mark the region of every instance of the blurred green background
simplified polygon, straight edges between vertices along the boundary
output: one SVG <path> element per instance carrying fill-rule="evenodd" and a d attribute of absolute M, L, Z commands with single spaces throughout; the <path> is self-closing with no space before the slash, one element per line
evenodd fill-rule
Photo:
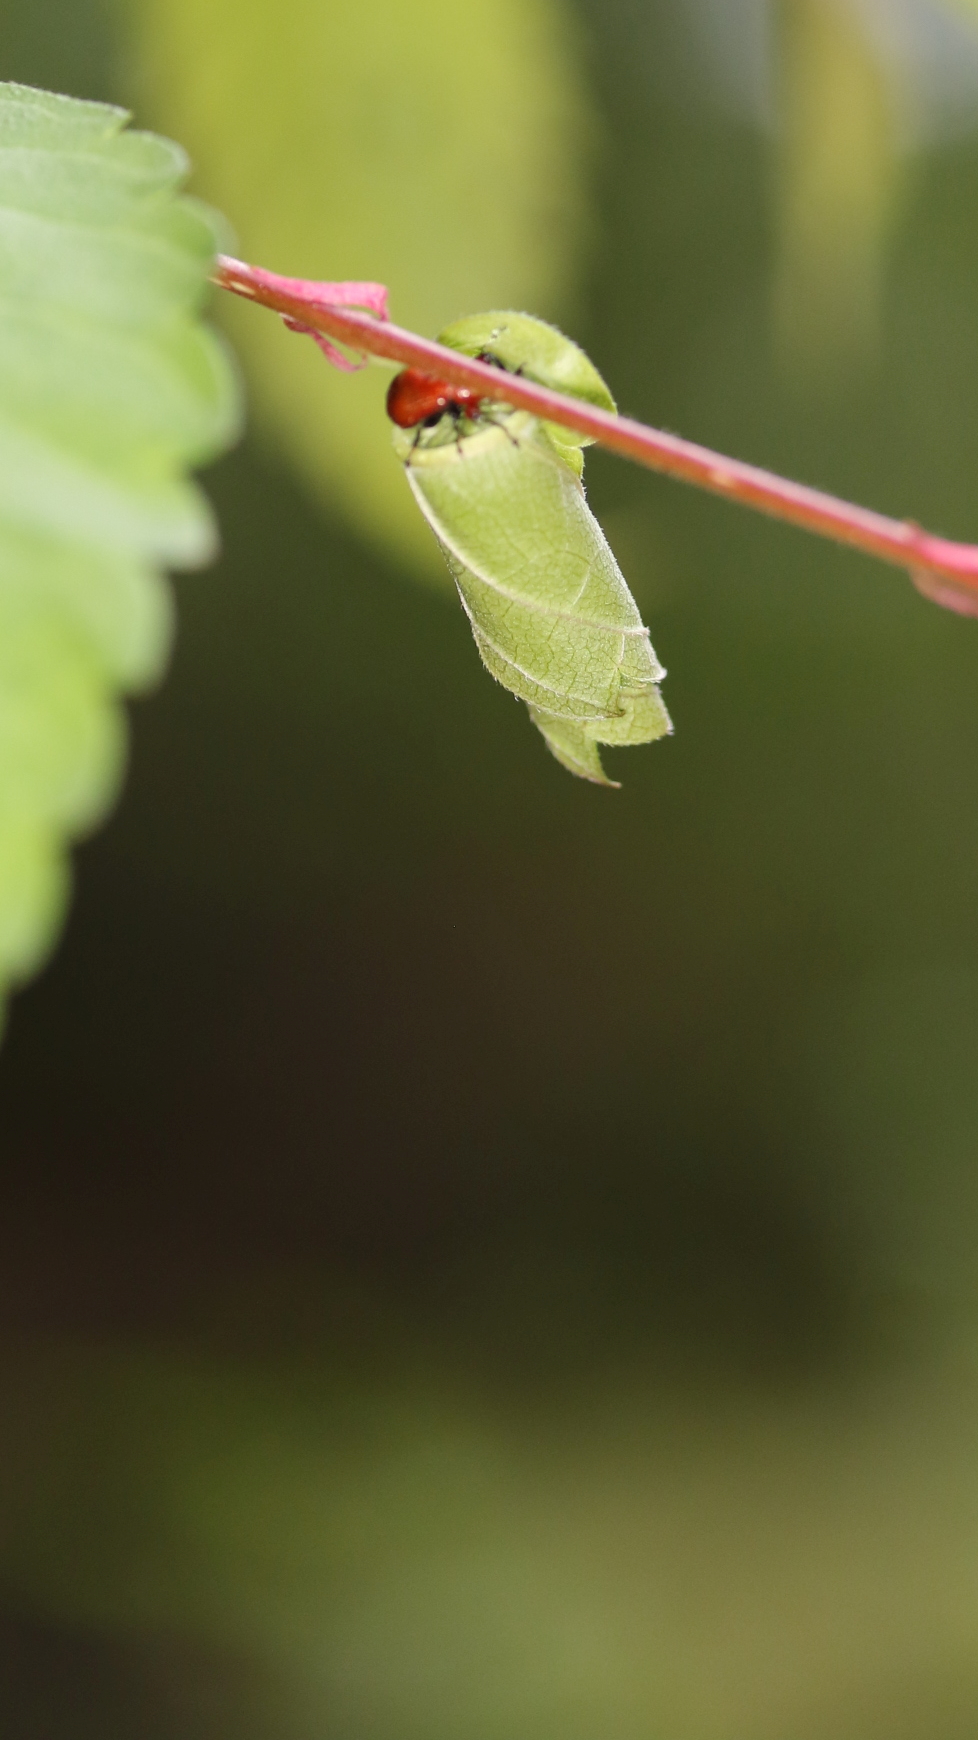
<path fill-rule="evenodd" d="M 609 757 L 621 794 L 574 783 L 480 666 L 467 626 L 412 523 L 382 414 L 383 372 L 347 381 L 257 309 L 227 316 L 253 393 L 253 435 L 208 481 L 224 527 L 221 565 L 178 582 L 181 630 L 167 687 L 133 709 L 132 775 L 119 814 L 78 856 L 75 910 L 55 963 L 16 1003 L 1 1058 L 0 1713 L 8 1740 L 759 1740 L 966 1740 L 978 1721 L 978 629 L 922 602 L 900 575 L 591 453 L 588 488 L 666 662 L 673 741 Z M 396 316 L 424 327 L 503 301 L 567 322 L 631 413 L 954 536 L 978 537 L 978 11 L 929 0 L 479 0 L 470 4 L 272 0 L 1 0 L 1 76 L 124 102 L 193 151 L 196 189 L 226 210 L 247 255 L 279 271 L 385 279 Z"/>

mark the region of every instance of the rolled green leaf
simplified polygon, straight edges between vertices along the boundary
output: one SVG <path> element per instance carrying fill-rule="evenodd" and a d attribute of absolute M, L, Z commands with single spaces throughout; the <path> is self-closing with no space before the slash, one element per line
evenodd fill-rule
<path fill-rule="evenodd" d="M 485 404 L 474 418 L 450 409 L 431 427 L 394 431 L 394 443 L 417 501 L 444 552 L 484 663 L 494 677 L 524 702 L 558 762 L 577 775 L 608 786 L 597 746 L 652 742 L 672 729 L 657 686 L 664 675 L 635 603 L 601 529 L 586 502 L 582 481 L 584 438 L 523 412 Z M 474 356 L 490 356 L 502 367 L 607 409 L 615 409 L 607 387 L 582 351 L 551 326 L 525 315 L 494 313 L 459 322 L 440 335 L 440 342 Z"/>

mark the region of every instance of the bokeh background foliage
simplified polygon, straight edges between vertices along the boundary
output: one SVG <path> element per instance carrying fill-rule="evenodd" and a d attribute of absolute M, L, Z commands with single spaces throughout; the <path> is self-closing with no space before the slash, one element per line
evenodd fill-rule
<path fill-rule="evenodd" d="M 307 382 L 274 398 L 273 367 L 242 346 L 264 412 L 260 435 L 210 475 L 225 542 L 219 568 L 179 582 L 181 630 L 169 686 L 135 713 L 133 774 L 117 818 L 81 855 L 76 916 L 52 970 L 20 998 L 0 1067 L 4 1133 L 0 1555 L 4 1732 L 69 1740 L 409 1734 L 674 1736 L 681 1740 L 971 1740 L 978 1716 L 975 1293 L 978 1014 L 976 630 L 927 606 L 899 576 L 592 455 L 588 487 L 666 663 L 676 739 L 631 757 L 622 794 L 575 787 L 486 678 L 451 602 L 407 583 L 394 518 L 359 528 L 333 462 L 311 490 L 312 454 L 341 388 L 310 348 L 246 308 L 239 318 Z M 138 104 L 140 121 L 186 137 L 247 249 L 280 269 L 386 277 L 397 312 L 428 328 L 494 300 L 530 300 L 570 324 L 629 411 L 959 536 L 974 536 L 978 441 L 976 27 L 963 5 L 583 0 L 547 12 L 548 71 L 564 69 L 570 151 L 524 186 L 525 155 L 485 189 L 463 154 L 489 138 L 479 67 L 512 14 L 466 11 L 451 38 L 418 9 L 419 44 L 438 80 L 390 69 L 378 9 L 316 14 L 246 0 L 235 17 L 246 43 L 269 43 L 268 110 L 251 152 L 302 125 L 316 246 L 274 257 L 268 178 L 217 185 L 234 153 L 210 140 L 181 9 L 3 3 L 0 28 L 9 75 Z M 333 118 L 305 98 L 325 19 L 338 46 L 349 156 L 385 151 L 393 187 L 410 151 L 405 91 L 441 118 L 456 180 L 415 179 L 404 229 L 358 185 L 356 258 L 338 259 L 355 223 L 330 184 Z M 558 211 L 556 241 L 480 264 L 473 208 Z M 217 116 L 254 88 L 231 36 L 205 56 Z M 409 305 L 427 253 L 439 298 L 448 272 L 471 272 L 431 312 Z M 817 323 L 802 262 L 818 248 L 822 274 Z M 839 106 L 855 151 L 832 150 Z M 293 71 L 273 71 L 277 24 Z M 379 369 L 352 386 L 380 398 Z"/>

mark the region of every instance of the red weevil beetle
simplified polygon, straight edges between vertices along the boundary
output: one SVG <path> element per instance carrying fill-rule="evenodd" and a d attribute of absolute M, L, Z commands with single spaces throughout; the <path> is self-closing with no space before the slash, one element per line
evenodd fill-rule
<path fill-rule="evenodd" d="M 457 419 L 463 416 L 474 418 L 478 413 L 482 395 L 471 389 L 445 382 L 416 369 L 408 368 L 397 375 L 390 384 L 386 401 L 387 414 L 397 426 L 407 429 L 420 424 L 433 425 L 447 412 Z"/>

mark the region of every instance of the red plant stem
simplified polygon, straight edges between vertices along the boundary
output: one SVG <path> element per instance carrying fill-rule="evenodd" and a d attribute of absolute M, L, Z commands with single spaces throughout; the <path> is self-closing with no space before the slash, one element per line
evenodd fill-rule
<path fill-rule="evenodd" d="M 629 419 L 603 410 L 475 360 L 355 308 L 331 304 L 299 293 L 301 281 L 288 280 L 223 256 L 218 259 L 214 279 L 216 284 L 268 307 L 355 350 L 412 367 L 586 435 L 608 449 L 656 471 L 677 477 L 718 495 L 869 553 L 910 571 L 916 584 L 936 601 L 966 613 L 978 613 L 978 546 L 961 544 L 926 533 L 914 523 L 892 519 Z"/>

